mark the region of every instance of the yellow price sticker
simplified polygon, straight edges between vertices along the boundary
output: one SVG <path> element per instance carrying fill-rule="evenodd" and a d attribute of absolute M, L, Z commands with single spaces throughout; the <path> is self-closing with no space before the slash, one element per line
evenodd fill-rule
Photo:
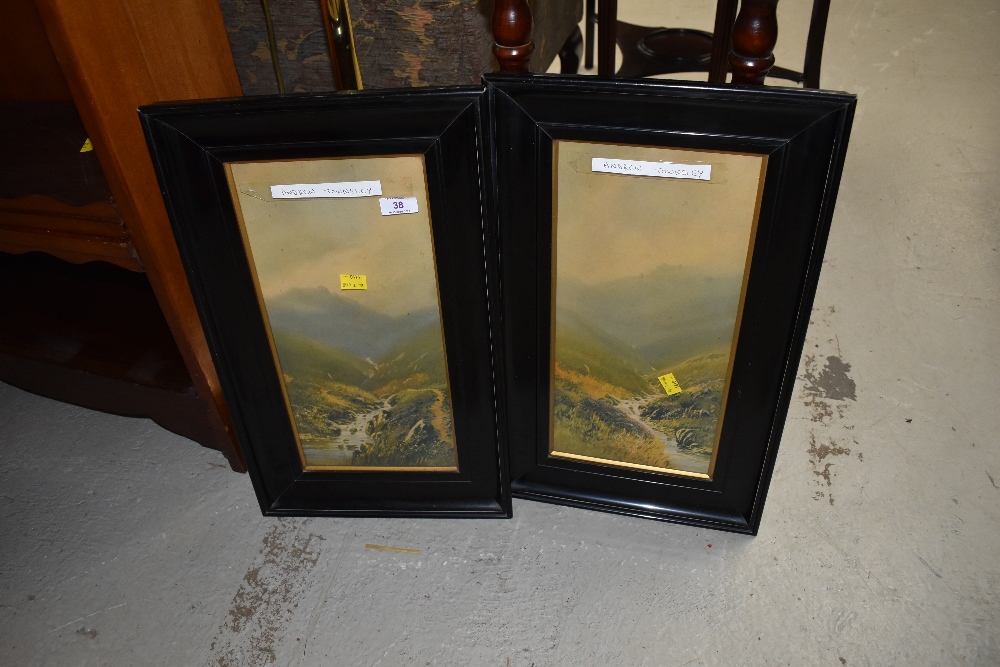
<path fill-rule="evenodd" d="M 365 275 L 353 274 L 340 274 L 341 290 L 367 290 L 367 279 Z"/>
<path fill-rule="evenodd" d="M 672 373 L 669 373 L 658 377 L 660 383 L 663 387 L 667 395 L 672 395 L 683 392 L 675 377 Z"/>

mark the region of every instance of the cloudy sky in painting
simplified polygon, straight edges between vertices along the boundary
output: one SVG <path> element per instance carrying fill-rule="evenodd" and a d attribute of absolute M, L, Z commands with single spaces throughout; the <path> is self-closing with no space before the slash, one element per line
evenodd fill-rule
<path fill-rule="evenodd" d="M 555 160 L 557 165 L 556 252 L 557 277 L 594 285 L 649 273 L 661 265 L 684 266 L 715 274 L 742 273 L 747 257 L 763 157 L 649 147 L 558 141 Z M 711 182 L 600 173 L 590 171 L 593 157 L 713 165 Z"/>
<path fill-rule="evenodd" d="M 246 231 L 265 302 L 293 289 L 325 287 L 335 294 L 394 317 L 438 305 L 422 156 L 395 157 L 232 164 L 231 168 Z M 377 196 L 357 198 L 274 200 L 270 197 L 270 185 L 353 181 L 381 180 L 383 196 L 416 196 L 419 213 L 381 217 Z M 340 290 L 340 275 L 350 273 L 367 275 L 368 290 Z"/>

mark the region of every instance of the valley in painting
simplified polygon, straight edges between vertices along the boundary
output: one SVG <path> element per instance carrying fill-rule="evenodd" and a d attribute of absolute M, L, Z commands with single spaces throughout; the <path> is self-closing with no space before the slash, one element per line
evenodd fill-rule
<path fill-rule="evenodd" d="M 230 164 L 231 182 L 301 451 L 305 468 L 424 469 L 457 470 L 457 451 L 447 374 L 423 157 L 414 155 Z M 291 191 L 308 193 L 302 197 L 274 199 L 275 184 L 346 184 L 378 181 L 384 196 L 414 198 L 413 210 L 403 215 L 382 216 L 378 197 L 359 194 L 333 198 L 314 197 L 310 188 L 298 185 Z M 343 274 L 363 276 L 365 281 L 347 287 L 339 280 Z"/>
<path fill-rule="evenodd" d="M 678 290 L 635 290 L 635 280 L 589 287 L 569 282 L 560 291 L 562 306 L 557 305 L 553 399 L 553 452 L 624 463 L 707 475 L 720 416 L 741 275 L 707 276 L 679 267 L 663 267 L 638 282 L 661 283 L 668 276 Z M 672 372 L 683 391 L 667 396 L 657 377 Z M 638 302 L 644 294 L 649 303 Z"/>
<path fill-rule="evenodd" d="M 362 313 L 357 306 L 322 288 L 299 290 L 275 300 L 270 317 L 276 347 L 302 449 L 309 467 L 454 467 L 456 463 L 451 407 L 448 397 L 443 348 L 436 312 L 416 313 L 403 318 L 393 318 L 374 312 Z M 368 323 L 368 327 L 331 327 L 331 323 L 347 323 L 351 321 Z M 354 311 L 347 317 L 344 310 Z"/>
<path fill-rule="evenodd" d="M 739 312 L 748 252 L 752 247 L 757 204 L 766 163 L 764 156 L 697 151 L 651 146 L 630 146 L 558 140 L 554 152 L 557 201 L 553 231 L 554 298 L 551 456 L 710 477 Z M 610 159 L 711 166 L 708 180 L 690 180 L 594 171 L 594 164 Z M 672 373 L 681 391 L 669 394 L 657 378 Z"/>

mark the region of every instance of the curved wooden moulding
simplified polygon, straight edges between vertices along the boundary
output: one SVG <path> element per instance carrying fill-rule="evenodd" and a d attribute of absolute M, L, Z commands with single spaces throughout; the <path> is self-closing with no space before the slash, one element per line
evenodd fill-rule
<path fill-rule="evenodd" d="M 0 199 L 0 251 L 16 254 L 40 250 L 72 263 L 82 263 L 92 261 L 105 261 L 132 271 L 144 271 L 112 200 L 103 200 L 80 206 L 71 206 L 41 195 L 30 195 L 16 199 Z"/>
<path fill-rule="evenodd" d="M 0 256 L 0 312 L 4 313 L 4 326 L 0 327 L 0 380 L 39 395 L 122 416 L 147 417 L 171 431 L 223 452 L 237 470 L 243 463 L 215 435 L 209 404 L 199 396 L 145 275 L 100 262 L 89 262 L 76 267 L 59 260 L 46 251 Z"/>

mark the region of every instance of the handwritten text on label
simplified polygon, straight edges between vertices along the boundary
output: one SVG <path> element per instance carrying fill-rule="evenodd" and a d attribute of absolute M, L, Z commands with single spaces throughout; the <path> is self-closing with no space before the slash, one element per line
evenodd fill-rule
<path fill-rule="evenodd" d="M 354 274 L 340 274 L 341 290 L 367 290 L 367 280 L 366 275 Z"/>
<path fill-rule="evenodd" d="M 382 216 L 416 213 L 418 212 L 418 206 L 416 197 L 390 197 L 386 198 L 380 198 L 379 202 Z"/>
<path fill-rule="evenodd" d="M 606 173 L 694 180 L 711 180 L 711 165 L 704 164 L 700 165 L 681 164 L 669 162 L 657 162 L 602 158 L 592 158 L 592 171 Z"/>
<path fill-rule="evenodd" d="M 381 181 L 370 181 L 341 182 L 329 183 L 301 184 L 275 185 L 270 186 L 272 199 L 324 198 L 347 198 L 377 196 L 382 195 Z"/>
<path fill-rule="evenodd" d="M 657 378 L 667 394 L 667 396 L 683 392 L 673 373 L 668 373 Z"/>

